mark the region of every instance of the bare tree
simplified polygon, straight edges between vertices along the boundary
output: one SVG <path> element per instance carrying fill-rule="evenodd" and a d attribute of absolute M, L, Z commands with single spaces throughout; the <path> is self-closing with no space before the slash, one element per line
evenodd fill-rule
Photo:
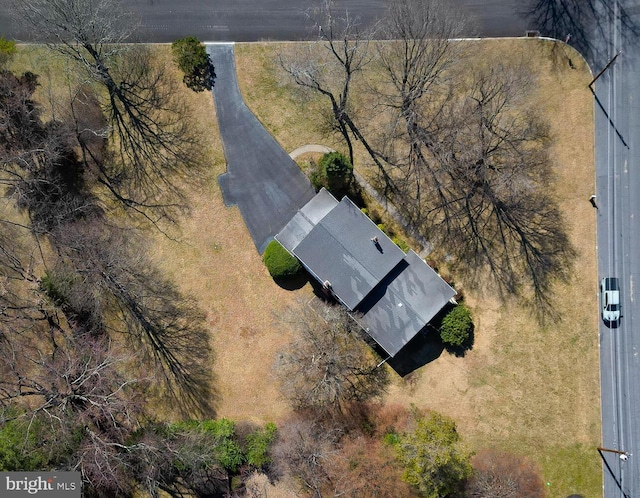
<path fill-rule="evenodd" d="M 108 322 L 107 332 L 126 341 L 142 353 L 140 362 L 155 371 L 158 378 L 164 381 L 157 394 L 169 395 L 182 410 L 210 413 L 212 404 L 209 363 L 212 355 L 204 322 L 205 316 L 191 298 L 183 297 L 174 284 L 167 280 L 144 255 L 144 244 L 131 233 L 125 233 L 120 229 L 96 225 L 92 219 L 86 222 L 66 226 L 57 231 L 53 239 L 59 251 L 58 274 L 69 276 L 56 280 L 61 283 L 70 282 L 69 288 L 57 287 L 76 314 L 101 317 Z M 98 318 L 92 318 L 91 323 L 99 323 Z"/>
<path fill-rule="evenodd" d="M 46 317 L 38 303 L 33 300 L 32 290 L 38 286 L 38 279 L 34 271 L 33 265 L 35 261 L 40 261 L 37 242 L 27 228 L 10 220 L 0 219 L 0 322 L 2 329 L 2 336 L 6 337 L 14 333 L 19 334 L 23 333 L 35 324 L 46 321 Z"/>
<path fill-rule="evenodd" d="M 317 412 L 299 412 L 279 426 L 278 437 L 273 449 L 274 465 L 278 474 L 292 476 L 300 482 L 301 488 L 314 496 L 333 497 L 407 497 L 416 496 L 412 489 L 400 480 L 402 471 L 397 463 L 392 448 L 382 442 L 382 437 L 388 428 L 377 426 L 377 410 L 367 411 L 371 418 L 366 426 L 350 418 L 318 417 Z M 359 405 L 365 410 L 370 407 Z"/>
<path fill-rule="evenodd" d="M 202 326 L 202 314 L 142 258 L 132 257 L 137 252 L 130 235 L 124 248 L 124 240 L 119 234 L 106 236 L 104 226 L 97 225 L 92 229 L 66 226 L 51 237 L 59 252 L 57 257 L 45 260 L 51 267 L 39 282 L 18 259 L 12 257 L 13 272 L 3 263 L 0 274 L 7 279 L 0 299 L 3 333 L 0 337 L 0 404 L 4 407 L 23 407 L 32 422 L 26 427 L 25 438 L 29 435 L 35 422 L 48 424 L 47 441 L 59 448 L 64 461 L 44 460 L 60 468 L 80 469 L 90 489 L 111 495 L 128 492 L 134 474 L 129 456 L 133 449 L 129 440 L 147 414 L 149 396 L 170 401 L 169 405 L 192 414 L 196 411 L 211 413 L 212 395 L 209 388 L 208 337 Z M 28 253 L 13 244 L 19 255 Z"/>
<path fill-rule="evenodd" d="M 548 305 L 548 291 L 554 278 L 565 275 L 572 257 L 572 250 L 561 222 L 557 205 L 547 187 L 551 172 L 547 149 L 549 141 L 546 128 L 522 97 L 529 94 L 531 75 L 522 67 L 498 66 L 456 73 L 456 82 L 452 81 L 454 65 L 463 55 L 460 44 L 453 39 L 463 31 L 464 20 L 454 12 L 448 12 L 440 2 L 417 2 L 413 0 L 398 0 L 392 4 L 387 22 L 388 38 L 397 39 L 381 46 L 379 58 L 386 80 L 377 89 L 381 105 L 386 111 L 387 122 L 381 134 L 379 147 L 389 159 L 388 168 L 397 186 L 395 200 L 410 220 L 433 240 L 439 242 L 476 276 L 488 268 L 502 292 L 517 293 L 532 287 L 537 305 Z"/>
<path fill-rule="evenodd" d="M 469 498 L 542 498 L 545 494 L 543 483 L 538 470 L 533 463 L 524 457 L 497 450 L 484 450 L 475 455 L 472 459 L 474 472 L 466 487 L 465 496 Z"/>
<path fill-rule="evenodd" d="M 384 392 L 389 381 L 386 366 L 376 367 L 379 361 L 361 337 L 361 330 L 355 321 L 343 310 L 337 307 L 328 308 L 319 314 L 305 304 L 290 310 L 282 319 L 296 330 L 297 336 L 293 343 L 278 355 L 275 365 L 276 373 L 280 380 L 283 394 L 297 408 L 315 407 L 322 410 L 341 411 L 349 401 L 361 401 L 377 397 Z"/>
<path fill-rule="evenodd" d="M 339 133 L 347 146 L 350 162 L 354 165 L 353 139 L 359 141 L 365 148 L 384 179 L 386 188 L 392 188 L 391 180 L 383 166 L 382 160 L 357 125 L 353 116 L 355 110 L 351 104 L 351 91 L 356 78 L 374 58 L 374 53 L 369 45 L 374 33 L 361 30 L 357 19 L 351 16 L 347 10 L 342 18 L 335 15 L 333 0 L 324 0 L 322 7 L 313 12 L 319 43 L 327 51 L 323 54 L 319 54 L 317 44 L 304 44 L 293 53 L 280 53 L 279 57 L 282 68 L 292 77 L 296 84 L 303 88 L 320 94 L 330 102 L 331 107 L 329 128 Z"/>
<path fill-rule="evenodd" d="M 416 0 L 396 0 L 391 3 L 383 24 L 383 33 L 391 42 L 378 45 L 379 63 L 385 73 L 390 90 L 386 92 L 382 88 L 383 103 L 405 115 L 405 119 L 410 123 L 412 114 L 417 112 L 422 106 L 422 99 L 429 98 L 431 92 L 439 91 L 437 85 L 442 82 L 453 63 L 462 56 L 460 45 L 456 38 L 460 37 L 466 26 L 466 21 L 462 14 L 439 0 L 424 2 Z"/>
<path fill-rule="evenodd" d="M 43 434 L 44 444 L 57 450 L 38 453 L 40 466 L 81 470 L 89 495 L 117 496 L 131 494 L 133 486 L 130 438 L 149 413 L 148 396 L 185 412 L 212 414 L 209 361 L 211 351 L 202 311 L 154 266 L 136 232 L 111 221 L 94 195 L 97 182 L 105 183 L 103 172 L 111 153 L 106 148 L 103 116 L 88 85 L 72 92 L 70 114 L 57 113 L 58 120 L 44 121 L 40 108 L 33 98 L 38 78 L 28 72 L 18 78 L 6 70 L 0 74 L 0 182 L 6 194 L 5 203 L 21 209 L 4 209 L 0 229 L 0 403 L 4 412 L 15 412 L 28 422 L 21 426 L 26 441 Z M 84 155 L 78 156 L 78 142 Z M 49 430 L 36 430 L 46 424 Z"/>
<path fill-rule="evenodd" d="M 427 144 L 428 139 L 420 134 L 414 135 L 422 140 L 413 144 L 413 149 L 420 154 L 420 167 L 428 173 L 422 187 L 428 194 L 415 206 L 414 218 L 435 238 L 441 237 L 442 242 L 468 269 L 488 268 L 502 291 L 518 294 L 530 286 L 540 309 L 548 309 L 548 292 L 554 279 L 565 275 L 571 264 L 573 253 L 553 193 L 548 186 L 552 177 L 551 164 L 547 149 L 549 141 L 547 129 L 523 100 L 532 84 L 526 68 L 498 66 L 488 69 L 480 69 L 473 74 L 471 87 L 466 95 L 439 115 L 440 122 L 437 142 Z"/>
<path fill-rule="evenodd" d="M 21 18 L 52 41 L 51 48 L 62 53 L 84 70 L 89 80 L 98 84 L 106 94 L 106 98 L 100 102 L 107 119 L 112 155 L 99 162 L 99 180 L 123 205 L 156 221 L 158 217 L 167 216 L 184 204 L 184 199 L 172 180 L 175 174 L 193 170 L 200 162 L 195 131 L 186 124 L 187 109 L 175 90 L 176 81 L 168 77 L 162 65 L 145 46 L 124 45 L 132 30 L 131 17 L 118 0 L 16 0 Z"/>
<path fill-rule="evenodd" d="M 45 233 L 58 224 L 75 219 L 91 212 L 92 197 L 85 188 L 82 165 L 76 159 L 73 150 L 73 137 L 69 128 L 62 123 L 54 121 L 44 123 L 41 119 L 41 108 L 33 99 L 33 93 L 38 85 L 37 76 L 31 73 L 26 73 L 18 77 L 5 70 L 0 76 L 0 170 L 0 185 L 6 186 L 8 194 L 16 201 L 17 206 L 24 209 L 29 215 L 32 229 L 38 233 Z"/>
<path fill-rule="evenodd" d="M 298 479 L 306 491 L 319 498 L 325 496 L 325 491 L 331 484 L 327 467 L 330 461 L 337 454 L 340 440 L 344 434 L 339 427 L 326 426 L 306 417 L 294 417 L 280 427 L 278 439 L 273 449 L 274 459 L 281 473 L 291 475 Z"/>
<path fill-rule="evenodd" d="M 379 439 L 368 435 L 354 434 L 344 438 L 336 455 L 325 463 L 325 468 L 331 482 L 330 495 L 337 497 L 344 497 L 359 498 L 365 496 L 371 498 L 385 498 L 389 496 L 399 497 L 414 497 L 418 495 L 413 489 L 401 480 L 402 471 L 395 459 L 391 449 Z"/>
<path fill-rule="evenodd" d="M 41 431 L 46 439 L 44 443 L 61 445 L 68 453 L 64 461 L 56 463 L 67 468 L 79 469 L 91 489 L 114 492 L 127 489 L 128 475 L 122 465 L 120 453 L 132 431 L 137 427 L 142 411 L 142 396 L 151 379 L 133 376 L 135 355 L 120 348 L 106 337 L 93 336 L 76 331 L 66 331 L 52 321 L 47 335 L 43 332 L 40 337 L 24 334 L 4 335 L 0 350 L 2 357 L 2 373 L 0 385 L 0 403 L 4 406 L 12 406 L 18 403 L 29 407 L 27 415 L 31 422 L 26 428 L 26 438 L 33 424 L 48 424 L 49 431 Z M 47 321 L 41 327 L 46 331 Z"/>
<path fill-rule="evenodd" d="M 110 60 L 114 54 L 120 53 L 124 48 L 120 45 L 126 41 L 134 31 L 136 26 L 132 15 L 120 0 L 15 0 L 18 18 L 40 29 L 42 34 L 56 49 L 85 64 L 87 68 L 97 71 L 109 69 L 94 66 L 98 60 L 105 61 Z"/>
<path fill-rule="evenodd" d="M 46 241 L 55 251 L 36 255 L 49 270 L 45 276 L 26 275 L 19 253 L 5 261 L 21 278 L 40 283 L 42 291 L 49 296 L 72 329 L 95 334 L 113 333 L 114 327 L 126 338 L 146 347 L 147 358 L 158 367 L 168 392 L 176 396 L 180 393 L 186 394 L 184 406 L 209 410 L 208 371 L 206 364 L 210 351 L 203 325 L 204 317 L 190 299 L 183 298 L 174 285 L 165 279 L 144 256 L 136 234 L 108 222 L 90 192 L 90 186 L 85 181 L 85 169 L 74 155 L 71 129 L 57 123 L 42 123 L 40 109 L 31 99 L 36 83 L 35 77 L 25 76 L 18 78 L 7 72 L 0 76 L 0 134 L 5 138 L 0 145 L 0 180 L 30 217 L 30 224 L 24 229 L 35 234 L 37 244 L 44 242 L 36 237 L 46 234 Z M 102 145 L 102 139 L 77 127 L 76 136 L 95 156 Z M 87 99 L 82 108 L 72 107 L 72 111 L 87 117 L 95 109 Z M 35 313 L 42 316 L 41 307 L 35 302 Z M 92 120 L 99 123 L 99 115 Z"/>
<path fill-rule="evenodd" d="M 385 36 L 390 42 L 378 46 L 378 61 L 385 80 L 374 88 L 378 95 L 379 108 L 387 120 L 376 143 L 381 155 L 386 158 L 388 172 L 400 190 L 410 185 L 417 204 L 421 203 L 423 178 L 429 174 L 422 165 L 425 161 L 423 147 L 435 144 L 439 123 L 434 119 L 450 96 L 447 80 L 450 76 L 448 71 L 463 54 L 460 43 L 454 40 L 463 32 L 467 22 L 461 14 L 440 0 L 425 2 L 417 0 L 396 0 L 390 4 L 383 26 Z"/>
<path fill-rule="evenodd" d="M 321 46 L 328 51 L 319 58 L 316 44 L 304 44 L 293 54 L 279 55 L 281 65 L 292 77 L 296 84 L 321 94 L 330 101 L 333 126 L 340 134 L 348 148 L 351 165 L 354 160 L 350 126 L 349 105 L 350 91 L 353 80 L 371 60 L 368 36 L 360 31 L 356 20 L 346 12 L 344 18 L 335 17 L 332 0 L 326 0 L 320 12 L 316 12 L 316 26 Z"/>
<path fill-rule="evenodd" d="M 218 420 L 187 421 L 170 424 L 150 424 L 137 433 L 130 447 L 129 460 L 134 470 L 133 475 L 137 481 L 143 484 L 151 496 L 158 496 L 158 491 L 162 490 L 172 496 L 238 496 L 233 493 L 232 479 L 250 469 L 251 453 L 250 444 L 237 433 L 235 423 L 227 419 Z"/>

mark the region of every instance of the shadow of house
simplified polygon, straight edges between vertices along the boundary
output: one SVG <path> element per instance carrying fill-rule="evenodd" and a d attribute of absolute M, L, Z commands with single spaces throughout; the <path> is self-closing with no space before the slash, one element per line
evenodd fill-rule
<path fill-rule="evenodd" d="M 419 356 L 425 358 L 421 346 L 415 349 L 416 341 L 411 341 L 420 333 L 427 335 L 426 326 L 455 295 L 456 291 L 451 287 L 412 250 L 406 254 L 387 236 L 346 196 L 339 202 L 327 191 L 323 189 L 307 203 L 275 237 L 290 253 L 299 259 L 301 263 L 318 282 L 352 313 L 353 317 L 382 350 L 382 356 L 386 361 L 394 358 L 402 351 L 402 357 Z M 412 370 L 404 367 L 395 370 L 402 376 Z"/>
<path fill-rule="evenodd" d="M 428 326 L 419 333 L 400 351 L 386 362 L 399 376 L 404 377 L 410 374 L 421 367 L 439 358 L 445 349 L 445 347 L 436 330 L 429 330 Z"/>

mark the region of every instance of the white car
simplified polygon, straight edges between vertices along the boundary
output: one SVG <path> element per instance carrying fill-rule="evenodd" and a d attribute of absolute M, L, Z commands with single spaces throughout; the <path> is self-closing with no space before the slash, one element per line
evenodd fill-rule
<path fill-rule="evenodd" d="M 612 323 L 617 323 L 620 318 L 620 290 L 618 278 L 606 277 L 601 280 L 600 287 L 600 297 L 601 301 L 602 317 L 605 322 Z"/>

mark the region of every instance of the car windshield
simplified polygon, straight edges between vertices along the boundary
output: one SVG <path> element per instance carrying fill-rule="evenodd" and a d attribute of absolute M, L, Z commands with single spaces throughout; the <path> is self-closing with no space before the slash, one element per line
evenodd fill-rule
<path fill-rule="evenodd" d="M 618 311 L 619 307 L 619 305 L 617 304 L 610 304 L 607 306 L 607 310 L 610 311 Z"/>

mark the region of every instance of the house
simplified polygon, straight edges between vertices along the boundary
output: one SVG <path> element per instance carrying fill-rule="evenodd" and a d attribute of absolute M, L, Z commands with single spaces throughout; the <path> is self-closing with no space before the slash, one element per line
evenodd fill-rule
<path fill-rule="evenodd" d="M 339 202 L 327 191 L 323 189 L 307 203 L 275 237 L 335 298 L 345 306 L 364 329 L 390 357 L 394 356 L 455 296 L 456 291 L 413 251 L 405 253 L 394 243 L 346 196 Z"/>

